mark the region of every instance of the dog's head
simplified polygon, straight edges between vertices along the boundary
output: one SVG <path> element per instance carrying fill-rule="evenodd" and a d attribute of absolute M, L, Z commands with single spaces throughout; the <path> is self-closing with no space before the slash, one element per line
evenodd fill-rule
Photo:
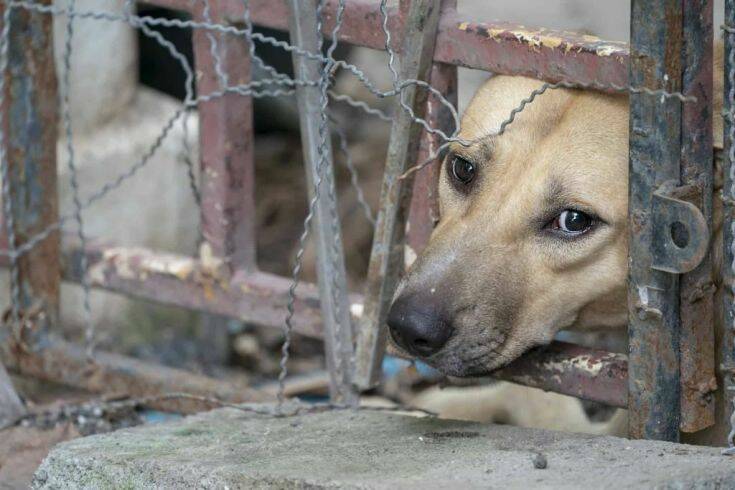
<path fill-rule="evenodd" d="M 616 327 L 626 324 L 628 123 L 628 97 L 572 90 L 549 90 L 524 109 L 501 136 L 491 136 L 516 105 L 542 84 L 532 79 L 501 76 L 493 78 L 478 91 L 463 117 L 461 138 L 478 142 L 468 147 L 454 144 L 442 165 L 439 188 L 441 218 L 428 244 L 401 281 L 387 319 L 393 341 L 403 351 L 420 358 L 450 376 L 481 375 L 505 365 L 533 346 L 548 343 L 561 328 Z"/>

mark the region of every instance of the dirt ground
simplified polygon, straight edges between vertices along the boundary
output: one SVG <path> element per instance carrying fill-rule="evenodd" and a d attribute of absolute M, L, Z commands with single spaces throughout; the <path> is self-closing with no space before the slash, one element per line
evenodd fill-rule
<path fill-rule="evenodd" d="M 27 488 L 31 480 L 33 473 L 51 448 L 58 443 L 74 438 L 79 437 L 79 433 L 71 422 L 66 424 L 46 430 L 37 428 L 13 427 L 2 431 L 2 440 L 0 444 L 0 489 L 14 489 Z"/>

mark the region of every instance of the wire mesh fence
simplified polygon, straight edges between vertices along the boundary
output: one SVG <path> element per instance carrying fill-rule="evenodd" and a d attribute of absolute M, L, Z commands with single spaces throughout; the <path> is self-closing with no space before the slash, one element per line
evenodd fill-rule
<path fill-rule="evenodd" d="M 0 160 L 4 225 L 7 245 L 0 253 L 11 270 L 11 306 L 4 326 L 22 346 L 27 332 L 38 330 L 32 299 L 23 283 L 28 280 L 20 261 L 42 244 L 58 238 L 58 233 L 74 229 L 79 246 L 77 278 L 84 289 L 85 355 L 90 363 L 101 362 L 95 350 L 96 336 L 89 297 L 93 283 L 88 272 L 92 246 L 85 230 L 84 212 L 124 185 L 134 185 L 136 175 L 145 168 L 178 123 L 185 129 L 191 112 L 211 102 L 230 103 L 233 97 L 266 98 L 297 95 L 309 190 L 308 207 L 287 287 L 281 288 L 286 304 L 271 307 L 281 315 L 269 313 L 270 324 L 278 323 L 284 332 L 276 409 L 251 409 L 278 415 L 304 412 L 304 407 L 287 407 L 285 389 L 293 333 L 304 310 L 299 304 L 300 282 L 307 239 L 315 233 L 318 251 L 319 295 L 327 360 L 331 378 L 332 403 L 309 407 L 308 411 L 357 406 L 359 391 L 374 385 L 383 353 L 385 312 L 400 272 L 394 256 L 380 257 L 380 250 L 402 243 L 405 223 L 399 212 L 416 174 L 439 163 L 452 145 L 466 147 L 480 144 L 489 136 L 502 136 L 525 108 L 548 91 L 581 89 L 637 95 L 662 104 L 696 105 L 700 101 L 693 91 L 674 90 L 665 80 L 654 80 L 644 86 L 622 83 L 617 72 L 595 79 L 598 60 L 615 49 L 593 43 L 579 48 L 580 57 L 589 55 L 590 72 L 582 72 L 559 65 L 551 70 L 520 66 L 506 69 L 515 74 L 536 74 L 545 81 L 518 104 L 496 128 L 478 138 L 464 139 L 455 101 L 446 88 L 437 88 L 430 69 L 456 53 L 435 43 L 438 36 L 466 35 L 466 27 L 448 33 L 441 20 L 452 19 L 451 2 L 421 1 L 402 2 L 397 9 L 384 0 L 373 2 L 288 2 L 290 43 L 255 30 L 251 2 L 181 1 L 181 5 L 197 13 L 191 21 L 136 14 L 135 1 L 126 0 L 120 11 L 82 10 L 71 0 L 65 6 L 33 1 L 3 1 L 3 21 L 0 36 L 0 73 L 8 74 L 13 39 L 12 27 L 20 15 L 64 18 L 65 29 L 58 88 L 59 117 L 73 202 L 73 212 L 54 218 L 32 234 L 17 236 L 18 202 L 13 193 L 14 178 L 6 149 L 9 137 L 6 125 L 0 126 Z M 160 129 L 143 155 L 85 199 L 80 195 L 74 129 L 70 108 L 70 80 L 75 19 L 128 24 L 159 45 L 177 62 L 185 76 L 183 102 Z M 353 318 L 345 276 L 344 256 L 333 165 L 333 135 L 364 214 L 376 231 L 373 254 L 377 269 L 363 299 L 366 306 L 361 319 Z M 342 103 L 393 125 L 392 142 L 401 151 L 389 152 L 381 206 L 376 217 L 365 198 L 344 131 L 335 123 L 331 103 Z M 360 67 L 334 56 L 339 41 L 355 34 L 354 17 L 347 18 L 351 8 L 361 15 L 367 8 L 376 15 L 380 31 L 364 42 L 387 52 L 391 87 L 382 91 Z M 221 230 L 211 223 L 201 223 L 200 241 L 217 250 L 214 271 L 195 259 L 193 267 L 217 281 L 227 282 L 239 270 L 251 267 L 251 258 L 244 257 L 239 223 L 229 223 Z M 173 43 L 153 29 L 161 26 L 204 34 L 214 83 L 200 83 L 196 69 Z M 393 98 L 393 110 L 390 114 L 336 90 L 333 82 L 340 70 L 352 76 L 377 99 Z M 187 173 L 193 197 L 200 209 L 215 204 L 226 208 L 228 196 L 218 196 L 195 178 L 193 159 L 187 157 Z M 295 76 L 283 74 L 259 56 L 257 45 L 270 45 L 294 56 Z M 145 397 L 149 401 L 175 398 L 228 407 L 231 403 L 199 394 L 163 392 Z M 249 61 L 270 77 L 241 83 L 240 59 L 232 59 L 234 53 L 246 53 Z M 5 76 L 0 77 L 0 108 L 14 103 Z M 423 153 L 407 144 L 418 138 L 429 143 Z M 550 50 L 555 56 L 575 43 L 568 39 Z M 728 80 L 732 87 L 733 61 L 730 49 Z M 467 65 L 488 63 L 464 55 Z M 223 296 L 223 303 L 238 301 L 235 295 Z M 728 50 L 735 39 L 727 26 Z M 731 112 L 734 92 L 731 87 L 727 101 Z M 734 159 L 731 127 L 729 163 Z M 420 21 L 427 32 L 410 28 Z M 522 49 L 533 50 L 533 44 L 520 42 Z M 225 217 L 236 220 L 243 209 Z M 241 51 L 233 50 L 232 43 L 239 43 Z M 252 133 L 238 136 L 252 139 Z M 569 76 L 581 72 L 579 79 Z"/>

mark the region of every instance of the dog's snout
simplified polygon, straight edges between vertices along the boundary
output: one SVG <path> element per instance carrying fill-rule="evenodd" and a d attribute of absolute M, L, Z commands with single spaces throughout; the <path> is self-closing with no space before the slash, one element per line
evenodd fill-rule
<path fill-rule="evenodd" d="M 417 295 L 405 296 L 401 296 L 395 300 L 389 311 L 387 322 L 393 340 L 402 348 L 414 355 L 426 357 L 438 352 L 446 343 L 452 335 L 452 327 L 441 318 L 440 312 L 433 298 Z"/>

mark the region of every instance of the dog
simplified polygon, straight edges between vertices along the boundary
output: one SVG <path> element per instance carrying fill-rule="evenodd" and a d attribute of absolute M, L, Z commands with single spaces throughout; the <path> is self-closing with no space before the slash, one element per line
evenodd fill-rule
<path fill-rule="evenodd" d="M 496 135 L 502 123 L 521 100 L 543 85 L 540 81 L 524 77 L 493 76 L 476 93 L 463 116 L 459 137 L 475 144 L 453 143 L 442 165 L 439 182 L 440 219 L 425 249 L 419 254 L 398 285 L 387 319 L 394 352 L 418 358 L 449 376 L 464 377 L 486 375 L 516 359 L 531 348 L 550 343 L 561 330 L 621 330 L 627 328 L 628 174 L 629 105 L 627 96 L 571 89 L 547 90 L 518 114 L 502 135 Z M 722 46 L 718 44 L 715 65 L 714 131 L 717 145 L 722 145 Z M 715 201 L 715 221 L 721 224 L 721 202 Z M 713 253 L 719 255 L 722 237 L 712 240 Z"/>

